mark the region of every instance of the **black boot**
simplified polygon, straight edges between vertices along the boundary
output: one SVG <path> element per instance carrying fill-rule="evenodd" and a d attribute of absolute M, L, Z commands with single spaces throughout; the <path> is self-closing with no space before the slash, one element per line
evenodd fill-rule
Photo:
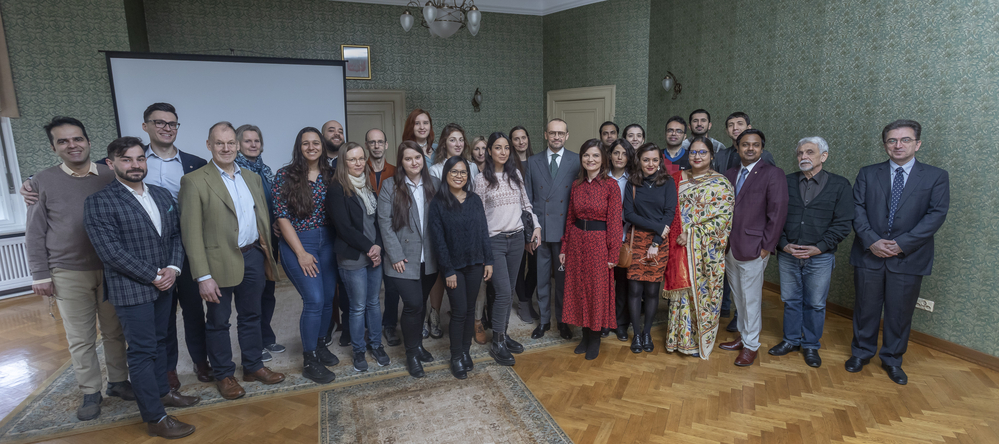
<path fill-rule="evenodd" d="M 302 376 L 319 384 L 325 384 L 331 382 L 335 379 L 335 374 L 324 366 L 317 355 L 316 351 L 303 352 L 304 359 Z"/>
<path fill-rule="evenodd" d="M 590 331 L 588 328 L 584 327 L 582 330 L 581 341 L 574 350 L 574 354 L 582 354 L 586 352 L 590 338 L 590 336 L 586 333 Z"/>
<path fill-rule="evenodd" d="M 322 338 L 318 340 L 316 351 L 315 349 L 316 355 L 322 364 L 326 366 L 334 366 L 339 363 L 339 359 L 330 351 Z"/>
<path fill-rule="evenodd" d="M 462 352 L 462 363 L 466 370 L 466 372 L 470 372 L 474 370 L 474 361 L 471 359 L 469 351 Z"/>
<path fill-rule="evenodd" d="M 507 366 L 513 366 L 515 363 L 515 359 L 507 348 L 506 343 L 506 336 L 502 333 L 494 331 L 489 351 L 489 355 L 494 359 L 497 364 Z"/>
<path fill-rule="evenodd" d="M 431 353 L 426 350 L 421 344 L 417 351 L 417 355 L 420 361 L 425 362 L 433 362 L 434 358 Z"/>
<path fill-rule="evenodd" d="M 599 354 L 600 343 L 601 341 L 600 333 L 601 332 L 597 331 L 590 330 L 583 334 L 589 334 L 589 340 L 587 344 L 585 355 L 585 360 L 592 360 L 597 358 Z"/>
<path fill-rule="evenodd" d="M 505 339 L 506 348 L 510 353 L 519 354 L 524 352 L 524 346 L 510 337 L 510 336 L 504 333 Z"/>
<path fill-rule="evenodd" d="M 462 362 L 462 357 L 459 355 L 450 359 L 450 370 L 453 376 L 458 379 L 462 379 L 462 380 L 467 378 L 467 373 Z"/>
<path fill-rule="evenodd" d="M 421 361 L 418 355 L 414 354 L 407 354 L 406 359 L 406 368 L 410 375 L 416 378 L 421 378 L 425 376 L 425 372 Z"/>

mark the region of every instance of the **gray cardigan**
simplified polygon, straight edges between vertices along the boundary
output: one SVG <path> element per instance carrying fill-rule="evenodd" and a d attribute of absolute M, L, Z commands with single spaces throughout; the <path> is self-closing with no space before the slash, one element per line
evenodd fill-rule
<path fill-rule="evenodd" d="M 427 217 L 429 213 L 430 199 L 424 203 L 423 219 L 420 220 L 416 203 L 411 204 L 409 214 L 409 225 L 403 227 L 398 231 L 392 230 L 392 206 L 395 195 L 395 185 L 394 176 L 384 179 L 378 196 L 377 217 L 382 234 L 383 248 L 387 264 L 382 267 L 387 277 L 415 280 L 419 280 L 421 250 L 424 257 L 425 273 L 429 275 L 437 271 L 437 267 L 433 247 L 427 239 Z M 397 273 L 391 265 L 404 259 L 408 260 L 404 273 Z M 435 191 L 440 188 L 440 183 L 439 179 L 431 177 L 431 185 Z"/>

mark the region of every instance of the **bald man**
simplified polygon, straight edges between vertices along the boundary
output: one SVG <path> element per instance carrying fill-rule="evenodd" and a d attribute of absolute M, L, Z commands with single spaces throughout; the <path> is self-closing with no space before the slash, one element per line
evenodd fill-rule
<path fill-rule="evenodd" d="M 340 147 L 344 142 L 345 138 L 344 134 L 345 134 L 343 126 L 337 120 L 331 120 L 323 124 L 322 129 L 323 137 L 327 143 L 327 154 L 330 161 L 330 165 L 335 168 L 338 155 L 338 151 Z"/>

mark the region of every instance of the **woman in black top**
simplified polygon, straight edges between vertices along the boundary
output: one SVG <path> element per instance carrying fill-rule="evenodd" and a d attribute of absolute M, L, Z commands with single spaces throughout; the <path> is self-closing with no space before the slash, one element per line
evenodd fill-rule
<path fill-rule="evenodd" d="M 428 228 L 435 250 L 439 272 L 445 277 L 445 284 L 452 310 L 449 328 L 451 373 L 458 379 L 466 379 L 468 371 L 474 368 L 469 352 L 474 330 L 474 305 L 481 281 L 491 279 L 493 259 L 484 208 L 481 199 L 471 191 L 468 162 L 462 156 L 453 156 L 444 162 L 442 176 L 447 182 L 429 203 Z"/>
<path fill-rule="evenodd" d="M 638 148 L 636 155 L 638 164 L 624 190 L 623 214 L 625 221 L 633 225 L 635 230 L 628 233 L 625 242 L 632 242 L 632 263 L 628 270 L 629 288 L 628 300 L 632 326 L 635 334 L 631 348 L 633 353 L 651 352 L 654 348 L 650 333 L 652 322 L 658 308 L 658 298 L 661 285 L 665 277 L 669 248 L 663 244 L 672 224 L 677 203 L 677 194 L 674 181 L 666 169 L 661 167 L 661 152 L 655 144 L 647 143 Z M 645 315 L 644 329 L 640 329 L 640 315 L 644 299 Z"/>

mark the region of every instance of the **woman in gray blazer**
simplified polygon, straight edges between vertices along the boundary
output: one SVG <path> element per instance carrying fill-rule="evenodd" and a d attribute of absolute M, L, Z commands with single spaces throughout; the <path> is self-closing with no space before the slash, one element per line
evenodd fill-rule
<path fill-rule="evenodd" d="M 421 363 L 433 361 L 432 355 L 423 348 L 422 321 L 425 316 L 427 298 L 438 276 L 433 250 L 426 234 L 428 206 L 440 184 L 439 179 L 431 177 L 419 145 L 411 141 L 404 141 L 397 150 L 397 168 L 394 175 L 383 182 L 377 205 L 378 223 L 382 233 L 384 248 L 389 267 L 383 267 L 386 279 L 393 281 L 399 291 L 404 306 L 400 322 L 406 353 L 406 368 L 413 377 L 422 378 L 425 374 Z"/>

